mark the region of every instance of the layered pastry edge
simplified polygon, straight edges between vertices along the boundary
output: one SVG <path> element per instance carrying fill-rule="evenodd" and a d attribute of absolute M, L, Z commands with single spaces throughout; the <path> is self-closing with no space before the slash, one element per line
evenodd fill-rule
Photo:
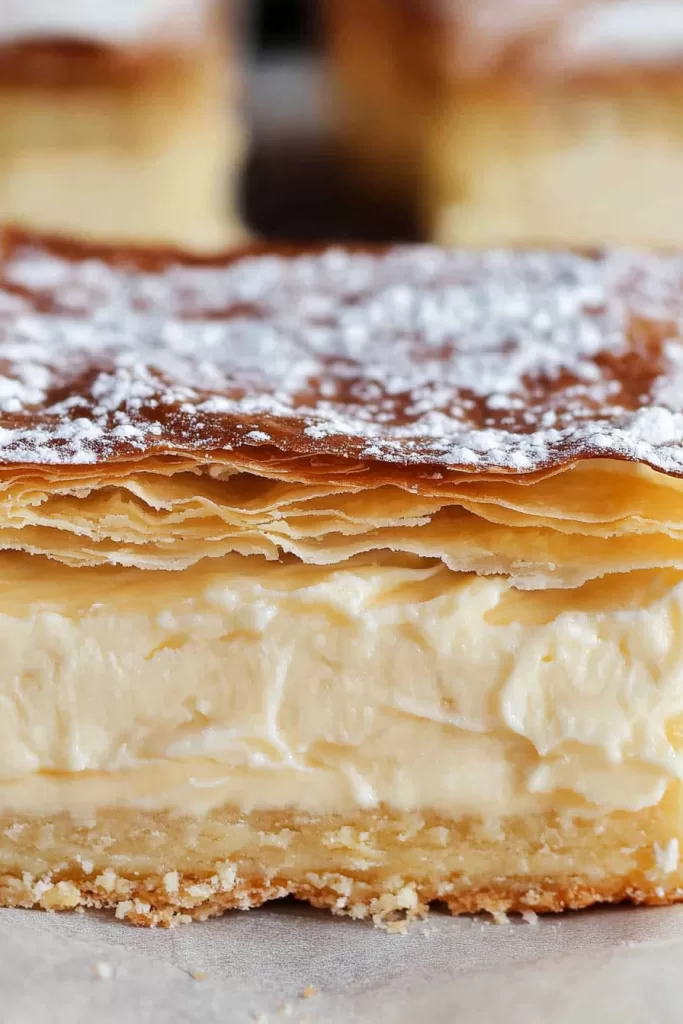
<path fill-rule="evenodd" d="M 3 126 L 3 169 L 0 210 L 3 222 L 45 232 L 53 231 L 93 241 L 146 244 L 175 244 L 209 253 L 244 241 L 248 234 L 239 219 L 233 196 L 246 145 L 246 132 L 239 110 L 238 64 L 232 20 L 214 0 L 203 0 L 189 7 L 168 0 L 160 5 L 144 4 L 107 13 L 89 1 L 61 12 L 43 7 L 11 12 L 0 28 L 0 120 Z"/>
<path fill-rule="evenodd" d="M 681 245 L 676 184 L 683 158 L 676 123 L 682 95 L 680 5 L 675 3 L 598 2 L 576 5 L 559 0 L 545 9 L 520 0 L 479 10 L 466 5 L 368 0 L 367 4 L 329 0 L 325 6 L 332 68 L 333 106 L 342 157 L 368 192 L 411 209 L 422 234 L 440 244 L 487 245 L 539 243 L 553 245 Z"/>

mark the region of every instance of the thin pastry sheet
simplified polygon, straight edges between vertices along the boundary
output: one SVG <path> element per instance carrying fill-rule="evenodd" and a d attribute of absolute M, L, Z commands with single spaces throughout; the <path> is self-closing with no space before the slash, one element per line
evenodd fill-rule
<path fill-rule="evenodd" d="M 0 547 L 45 553 L 73 565 L 113 562 L 172 569 L 233 551 L 276 558 L 284 554 L 327 565 L 359 553 L 384 549 L 443 559 L 452 569 L 510 574 L 520 586 L 574 586 L 607 572 L 667 566 L 683 569 L 683 257 L 675 254 L 439 250 L 432 247 L 304 252 L 254 249 L 211 260 L 182 257 L 175 253 L 98 250 L 11 233 L 4 236 L 0 284 Z"/>

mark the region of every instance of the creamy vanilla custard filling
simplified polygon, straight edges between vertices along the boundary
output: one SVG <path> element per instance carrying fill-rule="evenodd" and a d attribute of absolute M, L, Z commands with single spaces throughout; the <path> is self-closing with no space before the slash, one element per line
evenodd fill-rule
<path fill-rule="evenodd" d="M 392 556 L 357 558 L 333 569 L 234 555 L 206 560 L 179 573 L 108 567 L 72 568 L 38 556 L 5 553 L 0 558 L 0 633 L 3 655 L 0 692 L 0 802 L 5 809 L 48 814 L 66 810 L 86 814 L 102 806 L 133 806 L 194 814 L 227 804 L 246 810 L 288 808 L 319 814 L 370 808 L 425 809 L 455 817 L 468 814 L 514 815 L 566 808 L 591 813 L 656 805 L 670 781 L 683 776 L 683 759 L 678 750 L 683 710 L 683 573 L 672 571 L 622 573 L 566 591 L 520 592 L 505 578 L 453 573 L 439 562 Z"/>

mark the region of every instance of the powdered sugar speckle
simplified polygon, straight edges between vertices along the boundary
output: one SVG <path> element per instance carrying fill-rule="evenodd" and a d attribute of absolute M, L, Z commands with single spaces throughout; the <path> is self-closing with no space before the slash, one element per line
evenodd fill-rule
<path fill-rule="evenodd" d="M 579 456 L 610 455 L 644 461 L 665 471 L 683 473 L 683 257 L 616 252 L 594 257 L 569 253 L 444 251 L 433 247 L 399 247 L 382 254 L 335 249 L 291 258 L 268 252 L 207 265 L 161 261 L 156 269 L 140 269 L 132 260 L 108 263 L 89 254 L 70 256 L 24 241 L 9 247 L 0 274 L 0 457 L 4 462 L 83 463 L 148 452 L 272 445 L 290 453 L 329 454 L 397 463 L 523 472 Z"/>

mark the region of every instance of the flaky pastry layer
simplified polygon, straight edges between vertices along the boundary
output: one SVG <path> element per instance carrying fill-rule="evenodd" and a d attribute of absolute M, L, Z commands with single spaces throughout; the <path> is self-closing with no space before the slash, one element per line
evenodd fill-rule
<path fill-rule="evenodd" d="M 454 472 L 412 487 L 360 468 L 354 473 L 347 467 L 318 467 L 305 460 L 277 461 L 264 466 L 245 453 L 192 461 L 153 459 L 52 475 L 49 470 L 0 470 L 0 548 L 44 554 L 73 566 L 115 564 L 154 569 L 182 569 L 208 556 L 217 557 L 233 552 L 275 559 L 290 554 L 310 564 L 331 565 L 363 553 L 389 551 L 440 559 L 452 570 L 509 576 L 516 586 L 525 588 L 572 587 L 607 573 L 653 568 L 683 568 L 683 481 L 642 466 L 611 460 L 585 460 L 551 474 L 493 479 Z"/>

